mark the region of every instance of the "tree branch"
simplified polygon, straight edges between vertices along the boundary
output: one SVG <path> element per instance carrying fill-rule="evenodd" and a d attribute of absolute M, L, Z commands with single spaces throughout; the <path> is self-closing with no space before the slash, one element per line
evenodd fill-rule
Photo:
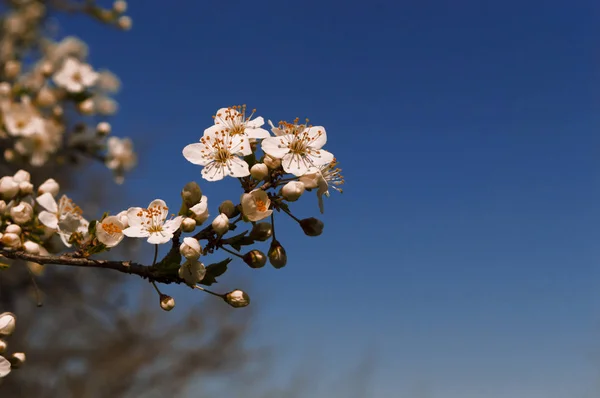
<path fill-rule="evenodd" d="M 45 256 L 30 254 L 23 251 L 17 251 L 0 249 L 0 257 L 4 257 L 9 259 L 30 261 L 44 265 L 50 264 L 61 265 L 74 266 L 86 268 L 98 268 L 115 270 L 121 272 L 135 275 L 148 280 L 166 284 L 175 283 L 180 283 L 183 281 L 175 274 L 171 275 L 167 275 L 162 271 L 154 267 L 144 265 L 128 261 L 115 261 L 101 260 L 78 257 L 70 257 L 67 255 L 49 256 Z"/>

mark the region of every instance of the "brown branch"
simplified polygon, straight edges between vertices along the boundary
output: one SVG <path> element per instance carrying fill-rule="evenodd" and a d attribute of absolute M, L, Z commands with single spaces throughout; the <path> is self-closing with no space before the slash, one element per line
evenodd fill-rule
<path fill-rule="evenodd" d="M 9 259 L 30 261 L 44 265 L 52 264 L 57 265 L 75 266 L 86 268 L 98 268 L 115 270 L 121 272 L 138 276 L 148 280 L 166 284 L 175 283 L 180 283 L 183 281 L 175 274 L 169 275 L 154 267 L 144 265 L 128 261 L 117 261 L 101 260 L 79 257 L 71 257 L 67 255 L 49 256 L 45 256 L 30 254 L 23 251 L 17 251 L 0 249 L 0 257 L 4 257 Z"/>

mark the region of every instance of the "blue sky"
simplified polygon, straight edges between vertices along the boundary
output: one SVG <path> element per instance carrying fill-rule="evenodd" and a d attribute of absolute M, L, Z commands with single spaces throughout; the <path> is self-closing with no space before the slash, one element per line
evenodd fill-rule
<path fill-rule="evenodd" d="M 180 156 L 183 146 L 197 141 L 219 107 L 244 103 L 266 119 L 277 120 L 309 117 L 313 123 L 327 127 L 328 147 L 340 160 L 347 182 L 343 196 L 333 193 L 325 204 L 325 233 L 319 238 L 306 238 L 290 219 L 281 218 L 277 231 L 290 256 L 287 268 L 250 270 L 242 264 L 232 267 L 236 278 L 250 278 L 254 307 L 259 311 L 254 341 L 274 345 L 281 365 L 271 378 L 282 386 L 305 361 L 320 368 L 311 397 L 347 397 L 348 376 L 368 352 L 376 353 L 368 397 L 449 398 L 588 398 L 599 393 L 600 280 L 598 247 L 600 126 L 598 86 L 599 5 L 592 1 L 491 1 L 423 2 L 309 0 L 294 2 L 258 1 L 178 1 L 176 6 L 160 1 L 129 2 L 134 30 L 124 33 L 107 30 L 85 20 L 67 19 L 64 33 L 75 32 L 90 44 L 92 64 L 113 70 L 123 80 L 119 112 L 113 122 L 115 134 L 132 136 L 142 156 L 138 169 L 130 175 L 127 191 L 141 206 L 160 196 L 176 208 L 181 187 L 190 180 L 200 181 L 214 216 L 220 200 L 240 197 L 235 181 L 202 183 L 199 169 Z M 316 198 L 308 193 L 295 208 L 300 216 L 318 216 Z"/>

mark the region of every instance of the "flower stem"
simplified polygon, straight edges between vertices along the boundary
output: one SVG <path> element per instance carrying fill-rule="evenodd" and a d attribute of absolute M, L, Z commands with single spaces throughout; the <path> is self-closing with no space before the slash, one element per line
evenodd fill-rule
<path fill-rule="evenodd" d="M 155 245 L 154 257 L 152 265 L 153 266 L 155 265 L 157 260 L 158 254 L 158 244 Z M 163 296 L 161 292 L 154 281 L 152 280 L 151 282 L 153 286 L 159 295 L 159 296 Z"/>
<path fill-rule="evenodd" d="M 272 233 L 273 241 L 276 241 L 275 228 L 274 215 L 274 211 L 272 214 L 271 212 L 271 217 Z"/>
<path fill-rule="evenodd" d="M 226 296 L 223 294 L 219 294 L 206 289 L 198 285 L 195 285 L 194 288 L 205 292 L 218 297 L 224 298 Z"/>
<path fill-rule="evenodd" d="M 299 223 L 301 220 L 296 217 L 290 212 L 286 209 L 282 207 L 281 210 L 282 210 L 297 222 Z"/>
<path fill-rule="evenodd" d="M 230 250 L 223 246 L 219 246 L 219 248 L 220 248 L 231 254 L 241 258 L 243 258 L 243 256 L 231 250 Z"/>

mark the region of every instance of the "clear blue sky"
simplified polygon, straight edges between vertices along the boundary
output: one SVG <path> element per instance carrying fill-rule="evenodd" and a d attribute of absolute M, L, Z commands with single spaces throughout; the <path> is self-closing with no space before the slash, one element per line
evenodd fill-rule
<path fill-rule="evenodd" d="M 236 182 L 201 183 L 199 169 L 179 155 L 186 144 L 196 142 L 219 107 L 243 103 L 274 120 L 309 117 L 313 123 L 327 127 L 328 147 L 340 160 L 347 182 L 344 194 L 325 199 L 325 234 L 316 239 L 305 237 L 290 220 L 281 218 L 279 233 L 290 257 L 286 269 L 253 271 L 238 262 L 231 274 L 252 279 L 253 304 L 258 311 L 256 342 L 274 344 L 284 365 L 272 377 L 281 385 L 306 361 L 318 364 L 312 382 L 324 386 L 307 396 L 338 398 L 325 388 L 332 385 L 340 398 L 350 397 L 341 387 L 367 350 L 375 353 L 369 398 L 589 398 L 598 396 L 600 335 L 599 200 L 600 113 L 599 104 L 600 5 L 595 1 L 331 1 L 130 1 L 133 31 L 125 33 L 111 31 L 82 20 L 68 19 L 65 32 L 76 32 L 90 44 L 92 64 L 113 70 L 123 80 L 119 114 L 113 119 L 116 134 L 132 136 L 143 157 L 127 188 L 142 206 L 159 196 L 176 207 L 180 188 L 190 180 L 200 181 L 214 216 L 220 200 L 240 197 Z M 318 215 L 316 199 L 311 193 L 296 207 L 301 216 Z"/>

